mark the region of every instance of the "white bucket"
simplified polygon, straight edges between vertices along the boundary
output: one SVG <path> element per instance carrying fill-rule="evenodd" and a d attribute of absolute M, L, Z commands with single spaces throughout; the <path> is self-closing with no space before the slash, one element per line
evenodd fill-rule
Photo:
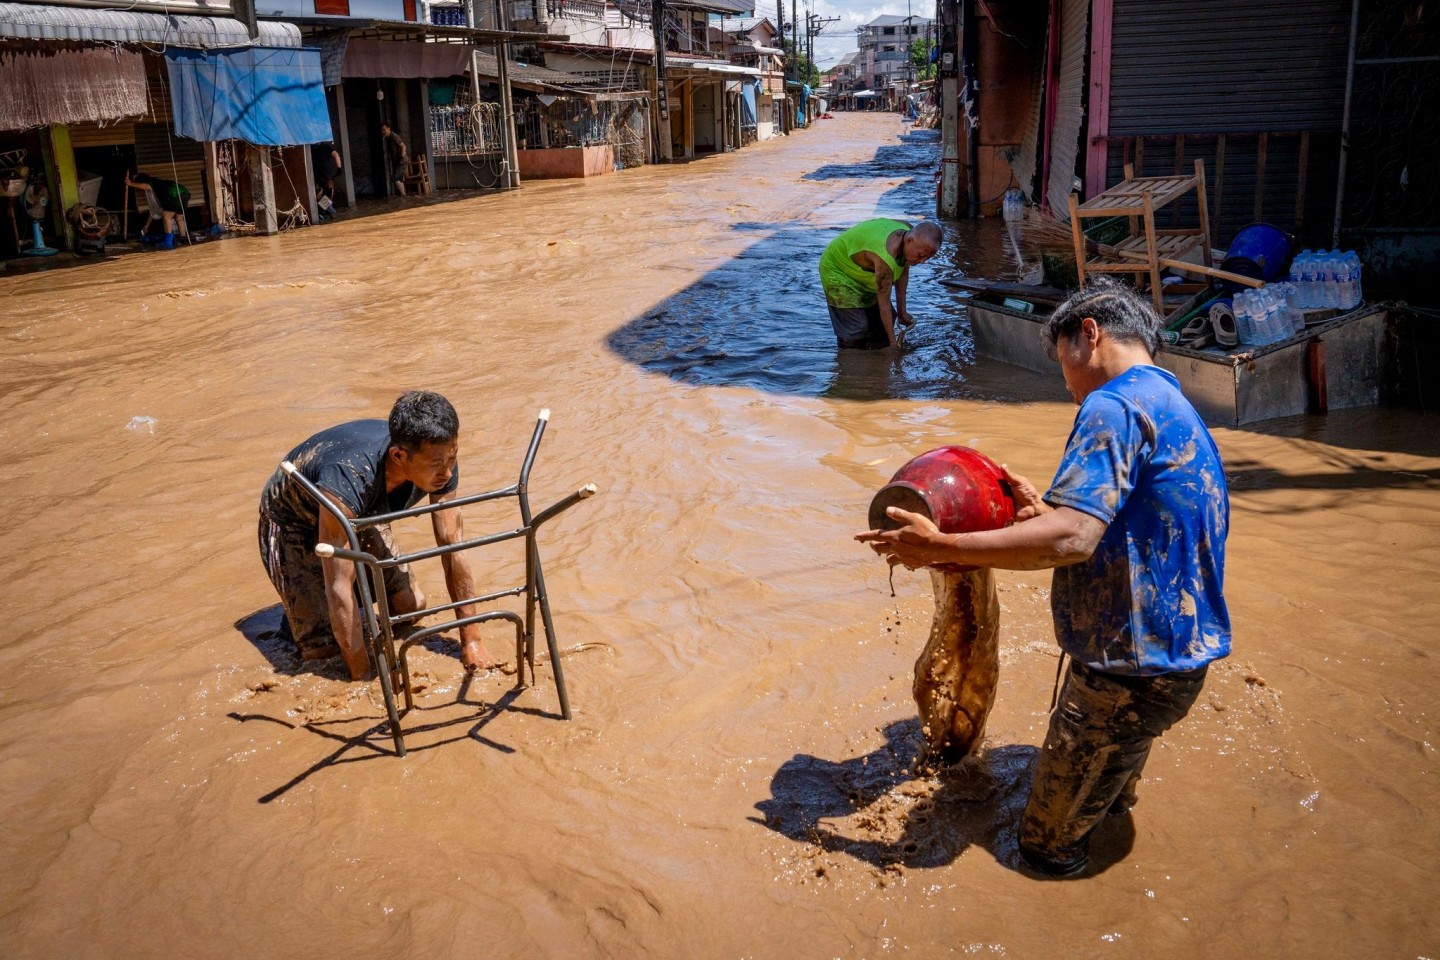
<path fill-rule="evenodd" d="M 83 206 L 96 206 L 98 199 L 103 177 L 81 173 L 78 185 L 79 204 Z"/>

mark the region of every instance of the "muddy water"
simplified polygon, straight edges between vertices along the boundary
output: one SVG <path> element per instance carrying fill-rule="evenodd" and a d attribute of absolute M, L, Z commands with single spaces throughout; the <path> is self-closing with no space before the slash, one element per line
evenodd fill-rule
<path fill-rule="evenodd" d="M 1074 415 L 1058 384 L 973 359 L 961 309 L 929 281 L 957 263 L 1004 263 L 996 232 L 960 232 L 913 284 L 919 333 L 908 354 L 849 371 L 835 360 L 812 272 L 822 233 L 875 213 L 924 213 L 936 146 L 885 116 L 847 116 L 728 157 L 361 218 L 278 238 L 238 241 L 30 277 L 1 277 L 2 482 L 11 507 L 0 574 L 7 585 L 0 655 L 0 946 L 8 956 L 994 956 L 1433 956 L 1440 944 L 1432 903 L 1437 884 L 1435 648 L 1440 634 L 1440 420 L 1415 413 L 1360 411 L 1217 433 L 1235 489 L 1229 585 L 1237 654 L 1214 670 L 1201 704 L 1154 752 L 1133 824 L 1108 827 L 1097 877 L 1043 884 L 1015 872 L 1014 826 L 1056 670 L 1044 575 L 1001 574 L 1001 684 L 982 762 L 933 782 L 907 772 L 920 742 L 908 676 L 930 620 L 928 577 L 900 574 L 891 600 L 882 566 L 851 540 L 872 492 L 909 455 L 947 441 L 970 443 L 1037 479 L 1049 478 Z M 316 428 L 378 414 L 407 386 L 443 390 L 460 409 L 465 488 L 501 486 L 514 476 L 537 409 L 554 410 L 532 485 L 542 502 L 593 479 L 603 492 L 554 524 L 542 541 L 562 647 L 576 717 L 560 722 L 552 679 L 517 693 L 501 673 L 463 684 L 453 646 L 419 650 L 409 758 L 387 757 L 377 690 L 340 681 L 338 663 L 302 667 L 268 637 L 277 614 L 254 548 L 257 493 L 280 454 Z M 498 548 L 475 562 L 497 584 L 518 576 L 517 558 Z M 501 512 L 472 511 L 470 532 L 511 522 Z M 421 567 L 422 585 L 443 593 L 439 570 Z M 412 546 L 428 538 L 417 524 L 397 531 Z"/>

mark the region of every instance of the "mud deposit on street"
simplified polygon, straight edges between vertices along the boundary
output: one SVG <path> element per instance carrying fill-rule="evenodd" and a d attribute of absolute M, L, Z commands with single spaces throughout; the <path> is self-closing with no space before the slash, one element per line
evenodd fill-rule
<path fill-rule="evenodd" d="M 970 444 L 1043 484 L 1057 463 L 1075 411 L 1060 383 L 974 358 L 962 303 L 933 281 L 952 270 L 1005 265 L 997 227 L 959 228 L 910 284 L 917 329 L 909 352 L 837 361 L 814 267 L 826 238 L 860 218 L 930 212 L 938 142 L 886 115 L 852 114 L 733 155 L 367 216 L 273 238 L 235 241 L 0 281 L 1 480 L 12 506 L 0 562 L 7 629 L 0 642 L 0 952 L 15 957 L 493 956 L 498 957 L 1421 957 L 1437 952 L 1436 690 L 1440 688 L 1440 418 L 1401 410 L 1350 411 L 1217 432 L 1234 495 L 1227 584 L 1237 652 L 1214 667 L 1199 706 L 1155 748 L 1132 826 L 1101 835 L 1103 871 L 1077 882 L 1040 883 L 1017 872 L 1014 832 L 1057 668 L 1045 574 L 998 573 L 1002 611 L 1000 687 L 981 758 L 938 779 L 918 778 L 910 668 L 930 624 L 929 576 L 900 572 L 892 600 L 884 566 L 856 542 L 870 496 L 908 457 L 946 442 Z M 554 411 L 532 484 L 540 504 L 593 480 L 602 492 L 551 525 L 540 540 L 562 648 L 576 717 L 561 722 L 551 676 L 520 692 L 498 671 L 465 684 L 453 642 L 419 650 L 409 758 L 389 757 L 378 688 L 342 682 L 339 660 L 302 665 L 270 636 L 279 614 L 254 546 L 258 492 L 283 453 L 321 427 L 384 413 L 402 388 L 441 390 L 460 412 L 463 493 L 512 482 L 540 407 Z M 521 576 L 517 550 L 476 553 L 476 574 L 509 585 Z M 467 512 L 467 532 L 515 523 L 499 509 Z M 428 595 L 445 592 L 436 562 L 417 569 Z M 403 543 L 425 545 L 429 527 L 398 528 Z M 499 627 L 485 636 L 493 654 L 513 655 Z"/>

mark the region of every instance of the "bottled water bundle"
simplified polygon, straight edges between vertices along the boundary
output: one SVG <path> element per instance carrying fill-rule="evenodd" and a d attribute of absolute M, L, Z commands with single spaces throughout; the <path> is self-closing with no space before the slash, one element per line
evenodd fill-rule
<path fill-rule="evenodd" d="M 1350 311 L 1363 301 L 1361 260 L 1355 251 L 1324 250 L 1316 251 L 1305 249 L 1292 260 L 1289 282 L 1296 288 L 1295 306 L 1302 310 L 1316 310 L 1330 308 Z"/>
<path fill-rule="evenodd" d="M 1239 292 L 1233 299 L 1237 334 L 1242 344 L 1249 346 L 1260 346 L 1286 339 L 1304 330 L 1303 311 L 1293 302 L 1297 294 L 1296 288 L 1287 282 Z"/>

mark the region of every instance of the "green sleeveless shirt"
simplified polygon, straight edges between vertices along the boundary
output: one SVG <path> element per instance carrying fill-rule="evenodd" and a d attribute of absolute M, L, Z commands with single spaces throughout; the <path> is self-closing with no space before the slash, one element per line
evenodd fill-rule
<path fill-rule="evenodd" d="M 826 248 L 820 260 L 819 271 L 827 300 L 831 305 L 842 308 L 868 307 L 877 303 L 878 293 L 875 273 L 864 269 L 852 259 L 854 254 L 865 251 L 878 255 L 891 270 L 895 281 L 899 281 L 905 270 L 888 252 L 885 243 L 892 232 L 909 229 L 909 224 L 892 219 L 878 218 L 861 222 L 837 236 Z"/>

